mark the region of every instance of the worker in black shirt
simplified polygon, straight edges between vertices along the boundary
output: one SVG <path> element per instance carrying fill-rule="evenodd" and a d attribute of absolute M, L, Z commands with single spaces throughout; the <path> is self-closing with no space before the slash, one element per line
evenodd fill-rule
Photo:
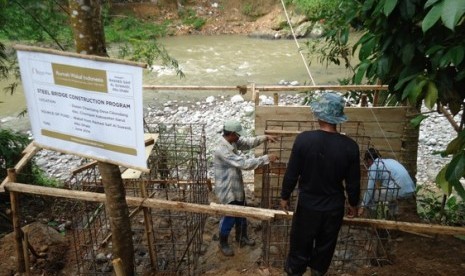
<path fill-rule="evenodd" d="M 303 275 L 308 267 L 312 268 L 312 276 L 325 274 L 329 268 L 336 245 L 338 233 L 342 224 L 344 214 L 345 198 L 344 189 L 347 195 L 349 205 L 348 216 L 352 217 L 356 215 L 360 194 L 360 170 L 359 147 L 355 141 L 337 131 L 336 125 L 344 122 L 348 119 L 344 113 L 344 101 L 342 97 L 333 93 L 325 93 L 317 101 L 310 103 L 314 116 L 318 119 L 320 130 L 304 131 L 296 137 L 282 185 L 281 198 L 281 207 L 287 211 L 291 194 L 298 183 L 298 199 L 296 209 L 293 217 L 290 238 L 290 250 L 285 266 L 285 270 L 288 275 Z"/>

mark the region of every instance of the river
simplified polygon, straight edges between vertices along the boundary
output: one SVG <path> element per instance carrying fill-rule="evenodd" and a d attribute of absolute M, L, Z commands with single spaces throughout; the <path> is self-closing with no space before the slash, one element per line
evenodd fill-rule
<path fill-rule="evenodd" d="M 171 70 L 167 70 L 155 65 L 152 71 L 147 70 L 144 74 L 143 85 L 241 85 L 253 83 L 260 85 L 271 85 L 278 84 L 281 80 L 290 81 L 296 81 L 302 84 L 311 84 L 310 78 L 294 40 L 268 40 L 252 38 L 240 35 L 222 35 L 218 36 L 184 36 L 163 38 L 159 41 L 167 50 L 172 57 L 176 59 L 185 75 L 184 79 L 180 78 Z M 19 119 L 17 116 L 26 106 L 24 94 L 21 85 L 14 94 L 0 93 L 0 122 L 2 126 L 20 130 L 27 130 L 29 125 L 27 116 Z M 349 76 L 347 70 L 342 66 L 327 66 L 319 63 L 315 57 L 311 62 L 310 69 L 312 76 L 317 84 L 337 84 L 339 79 Z M 217 92 L 161 91 L 156 92 L 144 90 L 144 106 L 151 104 L 158 105 L 168 100 L 176 99 L 195 100 Z M 11 80 L 0 81 L 0 88 L 4 88 Z M 304 41 L 299 41 L 300 46 L 304 49 Z"/>

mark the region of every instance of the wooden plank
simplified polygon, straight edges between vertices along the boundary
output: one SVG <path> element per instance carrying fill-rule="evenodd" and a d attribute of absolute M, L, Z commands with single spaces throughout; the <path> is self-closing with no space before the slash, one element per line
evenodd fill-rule
<path fill-rule="evenodd" d="M 311 86 L 307 85 L 299 86 L 284 86 L 280 85 L 266 86 L 258 86 L 253 83 L 252 86 L 245 86 L 241 85 L 231 86 L 189 86 L 167 85 L 143 85 L 143 89 L 148 90 L 190 90 L 194 91 L 199 90 L 237 90 L 244 91 L 251 90 L 252 92 L 256 89 L 268 92 L 284 92 L 309 91 L 322 90 L 345 91 L 384 91 L 388 89 L 388 85 L 329 85 Z"/>
<path fill-rule="evenodd" d="M 21 172 L 23 168 L 41 148 L 36 146 L 31 142 L 22 152 L 23 155 L 20 160 L 16 163 L 14 167 L 15 171 L 16 174 Z M 4 192 L 4 185 L 8 182 L 8 178 L 5 178 L 0 185 L 0 192 Z"/>
<path fill-rule="evenodd" d="M 149 208 L 164 209 L 176 211 L 187 212 L 202 213 L 221 216 L 225 215 L 230 216 L 243 217 L 264 220 L 270 220 L 274 218 L 269 212 L 265 212 L 259 208 L 237 206 L 230 208 L 225 208 L 226 205 L 218 204 L 217 206 L 213 206 L 198 204 L 149 198 L 134 197 L 126 196 L 126 201 L 129 206 L 136 207 L 140 206 Z M 106 196 L 102 193 L 97 193 L 45 187 L 12 182 L 6 182 L 5 187 L 8 191 L 32 194 L 65 198 L 94 202 L 106 203 Z"/>
<path fill-rule="evenodd" d="M 146 160 L 148 159 L 156 142 L 158 139 L 158 134 L 146 133 L 144 135 L 145 148 Z M 141 177 L 142 173 L 142 171 L 129 168 L 128 168 L 121 175 L 122 179 L 137 179 Z"/>
<path fill-rule="evenodd" d="M 79 167 L 73 170 L 72 169 L 72 174 L 75 175 L 81 172 L 96 166 L 98 163 L 98 161 L 93 161 L 91 162 L 90 162 Z"/>
<path fill-rule="evenodd" d="M 408 107 L 376 107 L 372 108 L 356 107 L 346 107 L 344 111 L 350 121 L 355 121 L 392 122 L 405 121 L 406 112 L 411 109 Z M 316 121 L 312 114 L 311 109 L 307 106 L 257 106 L 255 112 L 259 122 L 271 118 L 282 118 L 287 121 L 293 121 L 297 120 L 306 121 Z M 284 116 L 286 117 L 279 117 Z"/>

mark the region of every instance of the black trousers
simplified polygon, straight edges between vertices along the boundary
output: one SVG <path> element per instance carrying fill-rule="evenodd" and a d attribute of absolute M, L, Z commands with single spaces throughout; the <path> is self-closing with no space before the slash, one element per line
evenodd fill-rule
<path fill-rule="evenodd" d="M 330 265 L 336 245 L 339 231 L 341 227 L 344 214 L 344 209 L 329 211 L 321 211 L 309 210 L 302 206 L 298 206 L 296 211 L 293 216 L 292 225 L 290 236 L 290 249 L 285 268 L 286 272 L 291 275 L 299 275 L 304 274 L 308 266 L 322 273 L 326 273 Z"/>

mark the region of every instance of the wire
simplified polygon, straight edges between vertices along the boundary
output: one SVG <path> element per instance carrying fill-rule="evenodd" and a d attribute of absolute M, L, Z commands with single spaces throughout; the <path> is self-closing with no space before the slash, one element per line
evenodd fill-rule
<path fill-rule="evenodd" d="M 373 106 L 370 110 L 379 128 L 380 129 L 383 136 L 383 137 L 388 145 L 391 152 L 394 156 L 395 159 L 397 159 L 396 153 L 394 151 L 389 141 L 389 140 L 386 135 L 385 132 L 381 126 L 378 119 L 376 115 L 373 111 Z"/>
<path fill-rule="evenodd" d="M 296 37 L 291 23 L 288 14 L 287 10 L 285 6 L 284 0 L 281 0 L 281 1 L 285 14 L 288 24 L 290 27 L 293 38 L 296 43 L 299 53 L 301 56 L 308 74 L 311 80 L 313 86 L 316 86 L 316 84 L 313 78 L 309 68 L 307 64 L 306 60 L 302 52 L 302 49 L 299 44 Z"/>

